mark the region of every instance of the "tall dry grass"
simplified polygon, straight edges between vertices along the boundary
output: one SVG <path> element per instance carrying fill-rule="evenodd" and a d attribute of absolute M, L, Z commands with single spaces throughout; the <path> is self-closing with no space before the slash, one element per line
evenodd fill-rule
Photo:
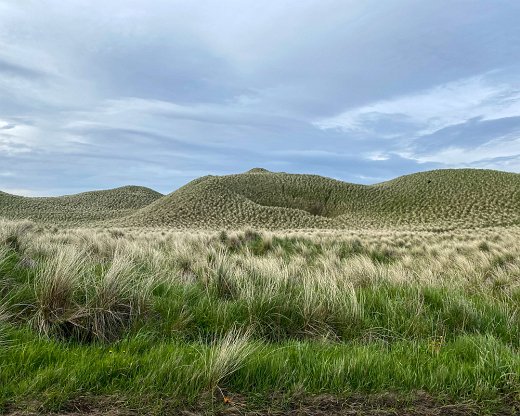
<path fill-rule="evenodd" d="M 469 232 L 419 232 L 374 231 L 366 233 L 333 231 L 277 233 L 241 231 L 223 233 L 132 229 L 119 230 L 89 229 L 40 230 L 24 225 L 8 224 L 4 233 L 17 235 L 17 247 L 4 243 L 1 250 L 18 255 L 21 271 L 28 268 L 22 264 L 37 264 L 28 274 L 33 298 L 27 300 L 27 310 L 33 327 L 42 335 L 107 342 L 120 338 L 142 320 L 155 320 L 161 314 L 177 321 L 172 324 L 177 334 L 195 333 L 201 324 L 228 330 L 233 324 L 232 307 L 237 310 L 242 324 L 254 325 L 259 336 L 285 337 L 290 336 L 340 338 L 373 320 L 374 310 L 395 318 L 396 322 L 378 320 L 376 325 L 395 326 L 405 332 L 406 313 L 425 318 L 430 313 L 424 302 L 431 302 L 442 310 L 434 313 L 455 314 L 457 308 L 471 315 L 478 297 L 478 308 L 494 308 L 496 314 L 504 319 L 511 314 L 511 305 L 520 295 L 520 250 L 518 229 L 482 229 Z M 445 293 L 454 293 L 450 299 L 444 299 Z M 442 300 L 429 300 L 434 295 Z M 499 312 L 507 306 L 508 312 Z"/>
<path fill-rule="evenodd" d="M 138 319 L 146 313 L 150 303 L 150 296 L 154 283 L 153 277 L 143 278 L 138 273 L 138 265 L 128 251 L 124 251 L 116 248 L 113 256 L 108 263 L 96 264 L 85 250 L 66 245 L 46 249 L 52 253 L 48 259 L 42 262 L 34 277 L 34 304 L 28 306 L 32 311 L 31 322 L 38 332 L 44 335 L 53 335 L 62 338 L 72 338 L 84 341 L 96 340 L 109 341 L 116 339 Z"/>
<path fill-rule="evenodd" d="M 225 379 L 240 369 L 245 363 L 247 359 L 259 349 L 258 345 L 250 342 L 251 334 L 251 330 L 241 331 L 234 328 L 222 336 L 216 338 L 211 342 L 210 347 L 201 352 L 202 367 L 205 371 L 202 373 L 197 373 L 193 376 L 200 379 L 209 391 L 214 392 Z"/>
<path fill-rule="evenodd" d="M 414 392 L 417 388 L 437 394 L 484 400 L 508 399 L 517 395 L 520 339 L 520 228 L 502 228 L 441 232 L 397 232 L 392 230 L 261 233 L 250 230 L 227 232 L 177 232 L 165 229 L 46 229 L 9 223 L 0 235 L 14 235 L 18 244 L 0 241 L 0 337 L 9 342 L 9 348 L 1 348 L 0 405 L 41 399 L 58 407 L 79 395 L 126 394 L 165 413 L 163 406 L 173 399 L 182 404 L 206 397 L 214 406 L 234 393 L 266 398 L 276 395 L 344 394 L 389 391 Z"/>

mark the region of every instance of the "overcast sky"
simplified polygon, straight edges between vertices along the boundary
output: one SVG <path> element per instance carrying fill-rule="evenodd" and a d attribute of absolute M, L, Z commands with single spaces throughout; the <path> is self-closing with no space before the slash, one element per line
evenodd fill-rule
<path fill-rule="evenodd" d="M 265 0 L 103 0 L 0 0 L 0 190 L 25 195 L 57 195 L 132 184 L 149 186 L 166 194 L 200 175 L 235 173 L 259 166 L 276 171 L 315 173 L 357 183 L 373 183 L 416 171 L 453 167 L 478 167 L 520 172 L 520 1 L 512 0 L 390 0 Z"/>

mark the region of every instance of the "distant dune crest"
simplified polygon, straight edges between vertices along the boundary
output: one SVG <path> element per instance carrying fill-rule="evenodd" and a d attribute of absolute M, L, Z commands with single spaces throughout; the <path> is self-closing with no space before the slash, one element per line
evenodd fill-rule
<path fill-rule="evenodd" d="M 0 192 L 0 216 L 12 219 L 29 219 L 49 223 L 69 225 L 82 225 L 96 222 L 100 222 L 129 215 L 153 202 L 164 195 L 149 188 L 137 186 L 126 186 L 118 188 L 98 191 L 91 191 L 78 194 L 55 197 L 24 197 Z"/>
<path fill-rule="evenodd" d="M 257 167 L 252 169 L 251 169 L 245 173 L 272 173 L 268 170 L 263 168 Z"/>
<path fill-rule="evenodd" d="M 106 191 L 97 191 L 55 198 L 29 198 L 0 193 L 0 216 L 10 218 L 27 218 L 39 221 L 67 224 L 93 224 L 111 226 L 132 226 L 190 228 L 230 228 L 249 227 L 270 229 L 343 228 L 398 228 L 431 229 L 464 228 L 520 224 L 520 175 L 492 170 L 452 169 L 423 172 L 404 176 L 371 186 L 353 184 L 315 175 L 275 173 L 262 168 L 254 168 L 243 174 L 201 177 L 165 196 L 148 188 L 129 186 Z"/>

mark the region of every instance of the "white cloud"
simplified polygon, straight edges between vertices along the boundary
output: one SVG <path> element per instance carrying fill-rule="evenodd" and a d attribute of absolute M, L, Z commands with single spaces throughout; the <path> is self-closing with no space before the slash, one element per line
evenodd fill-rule
<path fill-rule="evenodd" d="M 54 122 L 54 120 L 46 120 L 34 119 L 29 124 L 25 121 L 14 118 L 10 120 L 0 120 L 0 153 L 6 156 L 32 155 L 36 157 L 43 154 L 55 154 L 55 155 L 74 152 L 79 144 L 88 142 L 81 137 L 75 136 L 59 128 L 59 122 Z M 9 165 L 8 168 L 14 168 Z"/>
<path fill-rule="evenodd" d="M 520 88 L 509 84 L 493 82 L 487 74 L 447 83 L 414 94 L 402 96 L 351 109 L 333 117 L 319 120 L 313 123 L 321 129 L 337 128 L 347 132 L 368 133 L 374 133 L 384 137 L 393 138 L 396 134 L 389 134 L 386 130 L 391 122 L 403 126 L 401 135 L 405 136 L 409 134 L 416 137 L 432 133 L 449 126 L 463 123 L 471 119 L 478 118 L 485 120 L 493 120 L 506 117 L 520 116 Z"/>
<path fill-rule="evenodd" d="M 28 144 L 32 137 L 33 129 L 29 126 L 15 126 L 7 130 L 0 131 L 0 152 L 9 155 L 13 155 L 30 152 L 31 148 Z"/>
<path fill-rule="evenodd" d="M 465 148 L 454 145 L 440 150 L 440 151 L 424 155 L 402 154 L 402 156 L 414 159 L 421 163 L 432 162 L 442 163 L 448 165 L 468 165 L 488 160 L 503 158 L 511 158 L 520 155 L 520 133 L 516 135 L 509 135 L 494 139 L 479 146 L 472 148 Z"/>
<path fill-rule="evenodd" d="M 15 123 L 4 120 L 0 120 L 0 151 L 4 152 L 9 155 L 24 153 L 30 152 L 39 142 L 39 136 L 40 132 L 39 129 L 33 126 L 19 123 Z"/>
<path fill-rule="evenodd" d="M 390 157 L 387 155 L 383 153 L 379 153 L 378 152 L 374 153 L 371 153 L 367 155 L 366 156 L 367 159 L 375 161 L 384 161 L 389 159 Z"/>
<path fill-rule="evenodd" d="M 0 130 L 6 129 L 10 128 L 11 124 L 6 121 L 2 120 L 0 120 Z"/>

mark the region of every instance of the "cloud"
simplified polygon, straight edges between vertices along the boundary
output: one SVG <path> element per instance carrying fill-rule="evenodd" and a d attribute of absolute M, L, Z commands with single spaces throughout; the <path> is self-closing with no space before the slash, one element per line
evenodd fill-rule
<path fill-rule="evenodd" d="M 429 162 L 434 162 L 446 164 L 456 164 L 464 166 L 469 166 L 476 162 L 488 162 L 505 158 L 520 156 L 520 130 L 518 133 L 496 138 L 478 146 L 472 148 L 462 147 L 455 144 L 446 147 L 436 152 L 428 154 L 410 155 L 410 157 L 422 163 Z"/>
<path fill-rule="evenodd" d="M 37 1 L 0 1 L 0 169 L 14 174 L 1 177 L 0 188 L 57 194 L 136 183 L 169 192 L 202 174 L 227 174 L 262 165 L 273 170 L 316 173 L 354 181 L 370 182 L 424 169 L 493 163 L 497 168 L 518 170 L 511 144 L 520 126 L 518 62 L 520 58 L 519 4 L 508 1 L 494 6 L 483 0 L 471 3 L 443 0 L 435 2 L 359 0 L 310 0 L 261 3 L 244 0 L 209 0 L 203 4 L 178 0 L 89 2 Z M 481 159 L 486 151 L 497 157 L 488 163 Z"/>
<path fill-rule="evenodd" d="M 4 76 L 10 76 L 26 78 L 32 79 L 43 78 L 47 75 L 42 72 L 35 69 L 26 67 L 19 65 L 0 59 L 0 74 Z"/>
<path fill-rule="evenodd" d="M 0 120 L 0 151 L 10 155 L 31 152 L 32 148 L 30 143 L 35 141 L 34 140 L 38 130 L 31 126 L 15 124 Z"/>
<path fill-rule="evenodd" d="M 337 130 L 349 135 L 356 140 L 362 140 L 368 136 L 376 138 L 382 143 L 386 143 L 386 151 L 373 151 L 366 156 L 371 160 L 385 159 L 389 151 L 419 163 L 435 163 L 445 167 L 477 167 L 488 166 L 516 171 L 520 171 L 518 164 L 512 162 L 520 153 L 518 142 L 520 135 L 520 85 L 516 82 L 518 78 L 510 73 L 505 79 L 502 70 L 484 74 L 439 85 L 432 88 L 350 109 L 332 117 L 315 121 L 314 125 L 323 130 Z"/>
<path fill-rule="evenodd" d="M 509 117 L 489 120 L 481 118 L 474 118 L 459 124 L 453 125 L 439 130 L 431 134 L 424 135 L 413 141 L 409 148 L 413 149 L 413 152 L 421 154 L 427 154 L 455 145 L 461 148 L 471 149 L 484 144 L 500 137 L 506 137 L 520 135 L 520 117 Z"/>
<path fill-rule="evenodd" d="M 5 121 L 0 120 L 0 130 L 7 130 L 12 129 L 16 126 L 15 125 Z"/>
<path fill-rule="evenodd" d="M 485 74 L 478 76 L 447 83 L 409 95 L 401 96 L 348 110 L 336 116 L 319 120 L 314 123 L 318 127 L 324 129 L 336 128 L 348 132 L 368 134 L 379 134 L 384 137 L 393 138 L 407 135 L 415 137 L 431 134 L 447 127 L 463 123 L 476 118 L 484 120 L 494 120 L 506 117 L 520 116 L 520 86 L 494 82 L 488 79 Z M 390 135 L 387 134 L 388 127 L 390 127 Z"/>

